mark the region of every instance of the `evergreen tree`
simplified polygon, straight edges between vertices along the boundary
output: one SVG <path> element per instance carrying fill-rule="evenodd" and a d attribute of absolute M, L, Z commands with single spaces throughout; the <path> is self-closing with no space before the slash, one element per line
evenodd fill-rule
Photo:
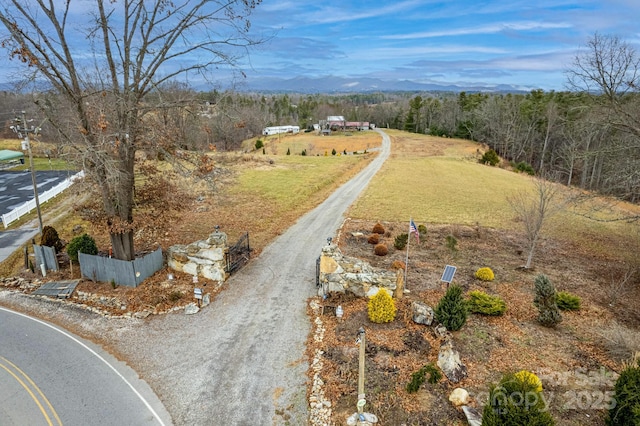
<path fill-rule="evenodd" d="M 457 285 L 453 285 L 448 288 L 446 293 L 441 299 L 438 304 L 435 311 L 435 316 L 438 322 L 444 326 L 450 331 L 458 331 L 466 322 L 468 311 L 465 301 L 464 301 L 461 287 Z"/>
<path fill-rule="evenodd" d="M 632 361 L 626 365 L 617 380 L 614 388 L 615 392 L 615 404 L 610 408 L 606 422 L 608 426 L 623 425 L 633 426 L 640 425 L 640 353 L 637 353 Z"/>
<path fill-rule="evenodd" d="M 547 276 L 540 274 L 535 279 L 535 290 L 534 305 L 539 309 L 539 314 L 538 319 L 541 324 L 547 327 L 553 327 L 562 321 L 561 315 L 557 305 L 556 291 L 553 285 Z"/>

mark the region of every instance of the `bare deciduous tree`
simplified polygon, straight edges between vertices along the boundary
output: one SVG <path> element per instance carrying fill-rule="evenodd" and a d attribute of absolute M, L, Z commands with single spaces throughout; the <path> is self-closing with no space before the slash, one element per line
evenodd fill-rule
<path fill-rule="evenodd" d="M 507 200 L 521 222 L 524 226 L 527 243 L 528 253 L 525 268 L 530 268 L 538 241 L 545 221 L 561 208 L 561 204 L 557 202 L 558 185 L 541 178 L 533 178 L 533 190 L 529 191 L 522 191 L 507 198 Z"/>
<path fill-rule="evenodd" d="M 127 260 L 134 258 L 133 233 L 136 226 L 133 215 L 134 173 L 135 152 L 144 144 L 151 142 L 145 138 L 145 118 L 155 110 L 147 100 L 149 95 L 177 77 L 208 76 L 207 71 L 219 65 L 235 66 L 240 54 L 244 54 L 247 47 L 259 42 L 249 37 L 249 16 L 260 0 L 199 1 L 133 0 L 118 2 L 102 0 L 87 2 L 40 0 L 25 2 L 18 0 L 3 0 L 0 5 L 0 20 L 8 32 L 2 43 L 12 57 L 21 60 L 34 78 L 44 78 L 54 91 L 65 100 L 68 116 L 59 116 L 60 106 L 42 100 L 39 105 L 57 129 L 63 140 L 70 145 L 88 174 L 101 191 L 106 223 L 109 228 L 114 257 Z"/>

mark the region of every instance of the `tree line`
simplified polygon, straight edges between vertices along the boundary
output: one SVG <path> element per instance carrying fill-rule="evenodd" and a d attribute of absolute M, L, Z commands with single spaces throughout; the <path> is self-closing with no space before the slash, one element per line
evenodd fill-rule
<path fill-rule="evenodd" d="M 194 90 L 180 78 L 201 74 L 210 81 L 216 81 L 212 73 L 220 63 L 234 68 L 237 57 L 229 52 L 261 43 L 264 39 L 249 34 L 249 17 L 260 1 L 232 1 L 217 8 L 210 2 L 182 3 L 148 2 L 114 3 L 98 0 L 90 33 L 65 25 L 71 9 L 37 1 L 37 9 L 24 9 L 18 0 L 0 12 L 0 21 L 9 33 L 4 43 L 11 57 L 25 64 L 25 81 L 31 86 L 0 94 L 0 119 L 5 121 L 3 137 L 13 137 L 9 129 L 14 116 L 23 109 L 42 130 L 42 138 L 55 143 L 57 155 L 64 155 L 84 169 L 102 196 L 103 212 L 96 220 L 107 224 L 116 258 L 133 259 L 134 166 L 137 151 L 161 158 L 187 152 L 198 154 L 213 150 L 228 151 L 242 149 L 242 141 L 260 135 L 264 126 L 294 124 L 306 129 L 330 115 L 342 115 L 349 121 L 367 121 L 377 126 L 431 135 L 466 138 L 488 146 L 504 158 L 553 180 L 636 202 L 640 200 L 640 138 L 639 57 L 630 45 L 616 37 L 594 34 L 567 73 L 568 91 L 559 92 L 536 90 L 525 93 L 360 93 L 337 95 L 315 94 L 274 94 L 211 90 L 206 92 Z M 209 31 L 211 23 L 226 30 L 195 45 L 185 36 L 195 30 Z M 91 61 L 73 54 L 70 39 L 84 36 L 89 42 Z M 38 24 L 37 16 L 46 16 L 53 33 Z M 190 61 L 195 50 L 204 53 L 202 61 Z"/>

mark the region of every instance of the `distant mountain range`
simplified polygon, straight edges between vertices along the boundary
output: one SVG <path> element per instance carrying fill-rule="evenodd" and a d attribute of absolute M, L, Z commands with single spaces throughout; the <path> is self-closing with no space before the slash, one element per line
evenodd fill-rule
<path fill-rule="evenodd" d="M 350 78 L 334 76 L 314 77 L 307 77 L 299 76 L 289 79 L 267 78 L 250 78 L 241 82 L 235 86 L 235 90 L 245 92 L 272 93 L 307 93 L 311 94 L 320 93 L 332 94 L 345 93 L 388 92 L 463 92 L 522 93 L 530 92 L 534 87 L 529 88 L 505 84 L 497 85 L 468 85 L 423 83 L 407 80 L 386 80 L 365 77 L 361 78 Z M 11 91 L 16 90 L 12 84 L 0 82 L 0 91 Z M 193 87 L 197 90 L 207 91 L 212 89 L 210 85 L 199 87 Z M 43 83 L 43 89 L 47 86 Z"/>
<path fill-rule="evenodd" d="M 374 78 L 349 78 L 333 76 L 318 77 L 314 78 L 300 76 L 289 79 L 266 78 L 250 79 L 238 86 L 239 91 L 272 92 L 317 93 L 344 93 L 414 91 L 419 92 L 441 91 L 448 92 L 460 92 L 464 91 L 473 92 L 527 92 L 533 89 L 504 84 L 495 86 L 485 85 L 467 85 L 423 83 L 407 80 L 399 80 L 393 81 Z"/>

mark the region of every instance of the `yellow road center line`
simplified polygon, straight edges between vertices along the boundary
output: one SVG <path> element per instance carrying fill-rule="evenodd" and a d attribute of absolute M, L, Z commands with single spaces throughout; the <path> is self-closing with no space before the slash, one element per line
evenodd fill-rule
<path fill-rule="evenodd" d="M 46 404 L 53 415 L 59 426 L 63 425 L 57 413 L 44 394 L 28 375 L 17 366 L 5 358 L 0 356 L 1 360 L 8 364 L 14 369 L 20 373 L 37 392 Z M 13 372 L 4 364 L 0 363 L 0 367 L 13 376 L 29 394 L 37 405 L 50 426 L 54 426 L 46 410 L 42 405 L 37 397 L 25 383 Z"/>

